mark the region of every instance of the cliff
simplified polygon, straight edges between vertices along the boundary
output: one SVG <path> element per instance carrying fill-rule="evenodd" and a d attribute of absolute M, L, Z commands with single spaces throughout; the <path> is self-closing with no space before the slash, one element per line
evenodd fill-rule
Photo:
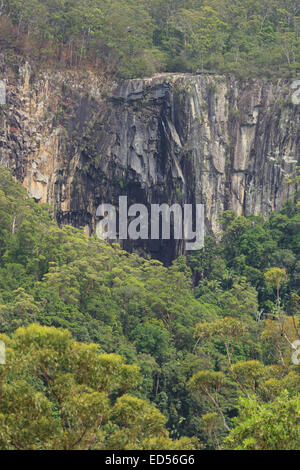
<path fill-rule="evenodd" d="M 218 217 L 223 210 L 231 209 L 240 214 L 261 214 L 265 216 L 280 209 L 295 189 L 286 179 L 294 174 L 300 155 L 300 81 L 254 81 L 242 82 L 230 77 L 203 75 L 163 74 L 147 79 L 138 79 L 117 83 L 110 83 L 92 74 L 52 71 L 36 72 L 26 63 L 7 65 L 2 58 L 0 69 L 0 78 L 7 83 L 7 105 L 0 107 L 0 165 L 10 167 L 35 199 L 53 205 L 58 223 L 84 227 L 90 234 L 96 231 L 96 208 L 103 202 L 117 204 L 119 195 L 128 195 L 130 203 L 205 203 L 206 232 L 218 235 Z M 167 263 L 185 250 L 182 242 L 126 242 L 123 248 L 158 258 Z"/>

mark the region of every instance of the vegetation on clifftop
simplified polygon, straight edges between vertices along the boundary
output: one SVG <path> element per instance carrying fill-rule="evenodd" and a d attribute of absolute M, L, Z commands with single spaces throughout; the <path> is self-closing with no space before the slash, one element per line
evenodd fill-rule
<path fill-rule="evenodd" d="M 132 77 L 150 75 L 158 71 L 183 72 L 201 70 L 212 70 L 217 73 L 231 73 L 248 77 L 252 75 L 276 76 L 293 75 L 300 67 L 300 6 L 298 0 L 185 0 L 92 0 L 5 0 L 0 7 L 0 49 L 14 51 L 46 63 L 51 60 L 64 66 L 80 67 L 93 66 L 100 70 L 123 77 Z"/>

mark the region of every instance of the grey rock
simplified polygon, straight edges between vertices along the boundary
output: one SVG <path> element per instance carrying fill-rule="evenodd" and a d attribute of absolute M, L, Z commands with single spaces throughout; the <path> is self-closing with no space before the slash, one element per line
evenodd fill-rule
<path fill-rule="evenodd" d="M 299 82 L 279 81 L 275 84 L 263 80 L 240 82 L 233 78 L 208 75 L 160 74 L 152 78 L 131 80 L 109 84 L 88 75 L 53 73 L 42 73 L 32 78 L 32 67 L 22 64 L 19 74 L 9 80 L 8 109 L 0 110 L 1 127 L 0 134 L 0 164 L 11 167 L 33 197 L 54 206 L 58 223 L 86 227 L 94 234 L 97 224 L 96 211 L 99 204 L 105 202 L 117 205 L 119 195 L 127 195 L 130 203 L 205 203 L 205 217 L 206 233 L 218 236 L 220 229 L 218 221 L 221 212 L 229 209 L 245 215 L 254 214 L 266 217 L 273 211 L 278 211 L 293 194 L 295 187 L 286 181 L 294 174 L 300 155 L 300 120 L 298 96 Z M 168 264 L 178 255 L 185 252 L 184 242 L 127 242 L 122 243 L 125 249 L 160 259 Z"/>

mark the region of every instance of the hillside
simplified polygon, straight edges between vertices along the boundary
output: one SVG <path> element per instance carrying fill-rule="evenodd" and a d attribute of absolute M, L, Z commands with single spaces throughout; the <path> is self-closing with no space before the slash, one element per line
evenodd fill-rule
<path fill-rule="evenodd" d="M 166 458 L 174 465 L 198 465 L 200 450 L 300 450 L 300 0 L 0 0 L 0 450 L 102 450 L 97 456 L 109 455 L 107 465 L 116 464 L 115 457 L 127 451 L 175 451 Z M 141 469 L 145 461 L 132 452 L 116 463 Z"/>
<path fill-rule="evenodd" d="M 238 217 L 232 212 L 225 212 L 222 218 L 223 234 L 219 244 L 208 237 L 205 249 L 187 258 L 179 257 L 170 268 L 163 267 L 159 262 L 143 260 L 71 227 L 58 228 L 53 219 L 51 208 L 28 199 L 22 186 L 14 181 L 8 171 L 2 167 L 0 177 L 1 257 L 0 266 L 0 319 L 1 339 L 6 342 L 9 368 L 1 365 L 0 445 L 3 449 L 14 448 L 14 442 L 19 442 L 20 448 L 85 448 L 87 441 L 74 439 L 81 428 L 76 419 L 88 420 L 90 399 L 94 416 L 103 418 L 103 433 L 96 438 L 93 421 L 87 420 L 91 448 L 166 448 L 187 449 L 204 446 L 208 448 L 299 449 L 299 367 L 291 362 L 291 343 L 298 337 L 300 260 L 299 255 L 299 206 L 290 202 L 279 214 L 272 214 L 266 223 L 259 217 Z M 124 388 L 121 377 L 106 388 L 94 389 L 104 379 L 78 375 L 76 364 L 68 359 L 68 347 L 75 348 L 87 364 L 98 359 L 90 354 L 99 354 L 99 374 L 108 366 L 108 361 L 121 361 L 117 357 L 104 354 L 122 355 L 126 364 L 138 366 L 140 374 L 136 368 L 126 373 L 128 383 Z M 122 411 L 107 412 L 104 419 L 102 408 L 97 406 L 97 393 L 104 393 L 114 402 L 117 388 L 130 391 L 118 405 Z M 151 404 L 152 418 L 137 412 L 138 419 L 129 422 L 137 440 L 128 442 L 120 417 L 127 422 L 127 414 Z M 70 402 L 67 377 L 62 381 L 59 356 L 63 353 L 68 365 L 75 402 Z M 71 423 L 63 441 L 64 424 L 53 410 L 65 406 Z M 165 422 L 172 439 L 188 436 L 200 441 L 171 441 L 162 430 Z M 93 343 L 98 346 L 74 346 L 68 333 L 60 333 L 61 329 L 68 330 L 79 343 Z M 37 427 L 21 431 L 33 413 Z M 38 400 L 25 405 L 26 395 L 37 393 Z M 43 395 L 47 399 L 41 412 L 39 402 Z M 57 402 L 56 390 L 60 390 L 61 402 Z M 22 369 L 13 366 L 22 360 Z M 22 410 L 22 421 L 15 416 Z M 153 419 L 153 427 L 149 426 L 148 419 Z M 79 412 L 74 418 L 74 405 Z M 282 425 L 286 434 L 282 439 Z M 91 389 L 82 389 L 84 383 Z M 12 402 L 11 395 L 19 398 Z"/>
<path fill-rule="evenodd" d="M 163 71 L 172 72 L 194 72 L 198 69 L 224 73 L 232 73 L 248 78 L 252 76 L 293 76 L 300 67 L 299 17 L 300 9 L 298 0 L 187 0 L 183 3 L 179 0 L 77 0 L 73 1 L 65 0 L 7 0 L 1 5 L 0 47 L 17 52 L 45 63 L 53 62 L 72 67 L 91 65 L 97 69 L 126 78 L 139 77 Z"/>

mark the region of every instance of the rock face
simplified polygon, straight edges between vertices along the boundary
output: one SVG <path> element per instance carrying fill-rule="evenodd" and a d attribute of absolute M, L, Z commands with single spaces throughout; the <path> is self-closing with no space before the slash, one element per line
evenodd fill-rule
<path fill-rule="evenodd" d="M 26 63 L 12 67 L 0 66 L 0 79 L 6 81 L 7 105 L 0 107 L 0 165 L 10 167 L 35 199 L 53 205 L 58 223 L 84 227 L 90 233 L 95 232 L 97 227 L 96 208 L 103 202 L 117 205 L 119 195 L 127 195 L 130 203 L 169 203 L 204 203 L 206 233 L 219 234 L 218 218 L 222 211 L 231 209 L 240 214 L 259 214 L 266 216 L 272 211 L 279 210 L 296 189 L 286 180 L 293 175 L 300 156 L 300 81 L 288 82 L 249 81 L 245 83 L 229 77 L 199 75 L 163 74 L 147 79 L 138 79 L 109 84 L 91 74 L 82 75 L 73 73 L 49 72 L 37 73 Z M 169 262 L 184 251 L 184 243 L 177 241 L 129 241 L 123 243 L 124 248 Z"/>

